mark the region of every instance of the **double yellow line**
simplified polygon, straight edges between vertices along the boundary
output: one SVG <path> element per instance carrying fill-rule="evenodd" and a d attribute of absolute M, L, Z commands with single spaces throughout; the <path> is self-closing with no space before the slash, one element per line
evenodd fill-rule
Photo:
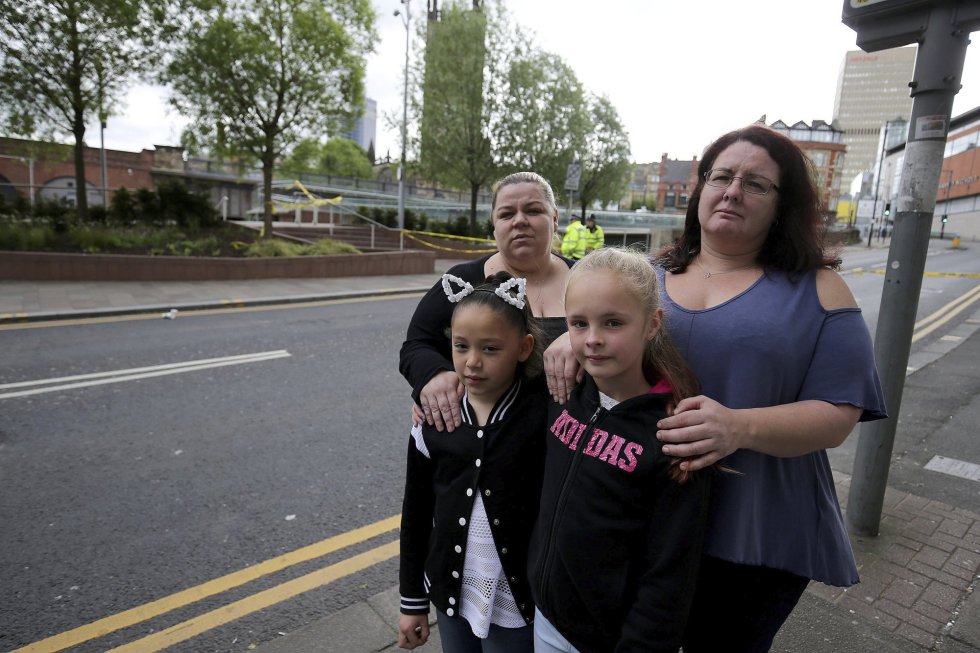
<path fill-rule="evenodd" d="M 976 302 L 980 297 L 980 284 L 959 297 L 950 302 L 935 312 L 916 323 L 913 328 L 913 336 L 911 341 L 914 343 L 928 335 Z"/>
<path fill-rule="evenodd" d="M 134 625 L 285 569 L 338 551 L 399 528 L 400 515 L 388 518 L 299 549 L 140 606 L 116 614 L 25 646 L 11 653 L 53 653 Z M 145 653 L 161 650 L 207 631 L 395 557 L 400 552 L 398 539 L 213 610 L 112 650 L 112 652 Z"/>

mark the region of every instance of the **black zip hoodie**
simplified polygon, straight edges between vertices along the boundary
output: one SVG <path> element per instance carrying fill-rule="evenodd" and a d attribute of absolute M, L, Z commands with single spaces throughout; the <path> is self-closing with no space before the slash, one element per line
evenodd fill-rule
<path fill-rule="evenodd" d="M 529 573 L 535 605 L 566 639 L 582 652 L 662 652 L 678 650 L 694 591 L 707 515 L 710 473 L 698 472 L 682 485 L 669 475 L 671 458 L 663 454 L 656 438 L 656 422 L 664 416 L 669 395 L 647 394 L 629 399 L 608 410 L 600 407 L 598 389 L 593 379 L 587 375 L 563 406 L 550 401 L 545 469 L 539 515 L 530 546 Z"/>

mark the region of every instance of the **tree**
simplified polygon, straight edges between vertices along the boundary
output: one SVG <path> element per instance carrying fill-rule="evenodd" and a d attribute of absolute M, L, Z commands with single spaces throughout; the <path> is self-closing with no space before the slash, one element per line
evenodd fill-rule
<path fill-rule="evenodd" d="M 585 148 L 581 161 L 582 167 L 579 191 L 579 205 L 584 216 L 589 206 L 598 201 L 603 204 L 619 200 L 627 190 L 632 171 L 632 165 L 630 161 L 630 145 L 628 137 L 619 119 L 616 109 L 607 98 L 589 95 L 587 106 L 592 128 L 587 136 Z"/>
<path fill-rule="evenodd" d="M 175 3 L 164 0 L 19 0 L 0 3 L 0 97 L 5 98 L 0 113 L 9 133 L 30 138 L 38 132 L 56 138 L 71 135 L 73 139 L 78 217 L 84 221 L 88 211 L 84 159 L 86 123 L 94 114 L 104 122 L 134 74 L 147 68 L 154 50 L 147 44 L 164 39 L 169 25 L 164 16 L 172 15 Z"/>
<path fill-rule="evenodd" d="M 217 152 L 253 158 L 261 163 L 263 175 L 265 237 L 272 237 L 272 178 L 276 161 L 284 151 L 310 133 L 337 133 L 360 109 L 363 98 L 365 55 L 372 50 L 375 16 L 369 0 L 225 0 L 194 30 L 188 30 L 185 46 L 176 52 L 161 78 L 173 88 L 172 104 L 192 120 L 197 142 L 212 142 Z"/>
<path fill-rule="evenodd" d="M 499 77 L 502 53 L 506 51 L 501 42 L 506 29 L 501 14 L 489 14 L 486 10 L 469 9 L 459 0 L 443 5 L 439 21 L 430 21 L 425 39 L 426 45 L 422 62 L 420 93 L 415 94 L 412 101 L 414 114 L 420 116 L 419 143 L 419 169 L 422 175 L 450 186 L 465 188 L 470 191 L 470 233 L 476 234 L 476 207 L 479 191 L 493 180 L 498 170 L 492 140 L 493 117 L 497 108 L 497 97 L 493 92 Z"/>
<path fill-rule="evenodd" d="M 508 109 L 500 117 L 500 122 L 495 130 L 503 167 L 514 170 L 530 170 L 545 176 L 560 193 L 570 163 L 584 151 L 586 134 L 590 127 L 590 119 L 585 106 L 585 93 L 573 70 L 559 56 L 529 47 L 511 62 L 508 70 L 504 105 Z"/>
<path fill-rule="evenodd" d="M 364 151 L 356 142 L 341 137 L 322 143 L 314 139 L 304 139 L 295 146 L 289 156 L 282 160 L 280 167 L 284 172 L 308 173 L 368 179 L 373 177 L 373 168 Z"/>

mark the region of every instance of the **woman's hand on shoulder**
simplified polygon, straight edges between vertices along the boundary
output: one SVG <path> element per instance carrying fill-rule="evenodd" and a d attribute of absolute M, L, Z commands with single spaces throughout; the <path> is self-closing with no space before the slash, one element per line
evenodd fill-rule
<path fill-rule="evenodd" d="M 835 271 L 828 268 L 819 268 L 816 274 L 816 287 L 819 300 L 823 310 L 833 310 L 857 307 L 857 303 L 850 289 L 842 277 Z"/>
<path fill-rule="evenodd" d="M 451 432 L 462 423 L 459 403 L 463 395 L 463 387 L 456 372 L 446 370 L 436 374 L 426 384 L 420 393 L 420 402 L 425 421 L 430 425 L 434 425 L 438 431 L 446 430 Z"/>
<path fill-rule="evenodd" d="M 738 419 L 738 411 L 732 410 L 704 395 L 684 399 L 677 404 L 672 415 L 658 422 L 657 438 L 664 443 L 662 449 L 665 454 L 682 459 L 679 465 L 682 471 L 691 472 L 706 468 L 740 448 L 741 432 L 743 428 Z"/>
<path fill-rule="evenodd" d="M 398 645 L 401 648 L 411 650 L 426 643 L 429 637 L 428 615 L 400 615 Z"/>
<path fill-rule="evenodd" d="M 577 382 L 581 380 L 584 371 L 580 366 L 572 351 L 569 334 L 566 332 L 554 340 L 545 351 L 543 355 L 545 374 L 549 392 L 553 399 L 560 404 L 566 403 L 571 392 Z"/>

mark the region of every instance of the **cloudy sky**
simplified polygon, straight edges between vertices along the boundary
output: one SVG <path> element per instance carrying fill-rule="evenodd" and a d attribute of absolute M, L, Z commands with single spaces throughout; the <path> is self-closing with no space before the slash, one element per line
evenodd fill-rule
<path fill-rule="evenodd" d="M 845 52 L 857 49 L 854 31 L 841 23 L 841 0 L 701 0 L 696 2 L 685 0 L 504 0 L 513 20 L 536 34 L 537 45 L 566 59 L 588 91 L 610 97 L 630 135 L 634 161 L 658 161 L 663 153 L 680 160 L 699 154 L 712 139 L 729 130 L 754 121 L 765 113 L 768 121 L 831 120 L 838 74 Z M 401 118 L 405 28 L 393 11 L 402 6 L 398 0 L 371 0 L 378 15 L 376 52 L 367 60 L 367 95 L 378 102 L 377 154 L 398 156 L 397 126 Z M 106 147 L 136 151 L 158 144 L 176 144 L 183 121 L 165 106 L 166 89 L 138 86 L 129 94 L 123 115 L 110 117 L 106 134 Z M 974 43 L 968 50 L 963 75 L 963 87 L 954 101 L 953 116 L 980 105 L 980 44 Z M 414 19 L 423 20 L 426 8 L 424 0 L 411 0 Z M 89 143 L 97 141 L 97 128 L 87 134 Z"/>

